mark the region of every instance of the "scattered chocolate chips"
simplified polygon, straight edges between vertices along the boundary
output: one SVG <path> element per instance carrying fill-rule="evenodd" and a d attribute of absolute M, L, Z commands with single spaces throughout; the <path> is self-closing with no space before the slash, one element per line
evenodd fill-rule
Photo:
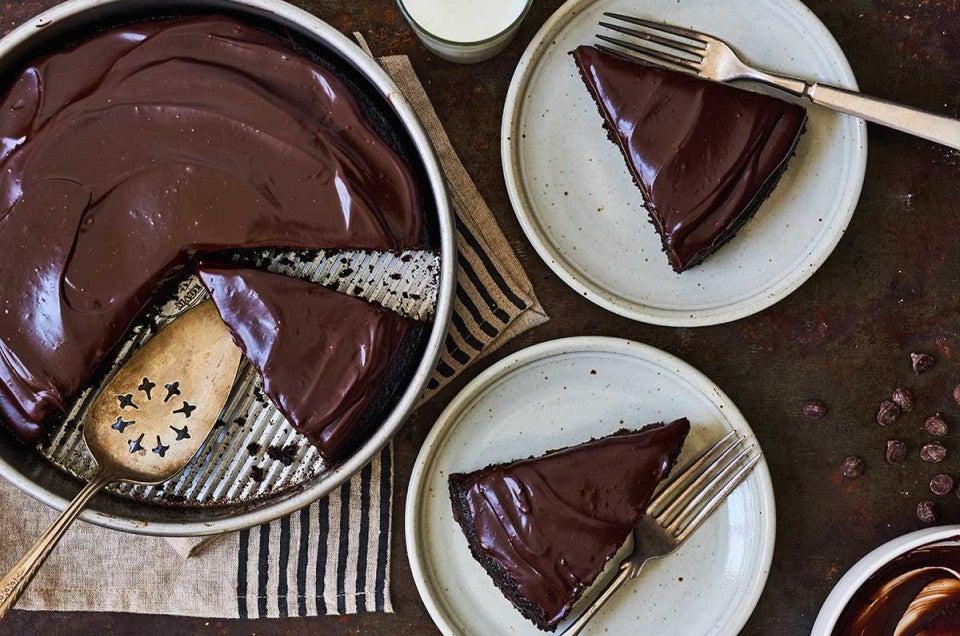
<path fill-rule="evenodd" d="M 802 406 L 802 413 L 807 419 L 814 420 L 820 419 L 827 415 L 828 411 L 826 406 L 821 400 L 811 399 L 805 401 Z"/>
<path fill-rule="evenodd" d="M 891 399 L 894 403 L 898 405 L 903 412 L 911 412 L 915 406 L 913 392 L 906 388 L 901 387 L 894 390 Z"/>
<path fill-rule="evenodd" d="M 258 466 L 253 466 L 250 471 L 250 475 L 253 480 L 258 482 L 262 482 L 265 477 L 265 472 L 262 468 Z"/>
<path fill-rule="evenodd" d="M 918 374 L 926 372 L 932 369 L 935 363 L 935 360 L 932 355 L 925 353 L 910 353 L 913 371 Z"/>
<path fill-rule="evenodd" d="M 255 442 L 251 442 L 246 448 L 248 452 L 248 454 L 252 456 L 256 455 L 260 451 L 261 447 L 259 443 Z"/>
<path fill-rule="evenodd" d="M 885 456 L 887 462 L 892 463 L 898 463 L 907 457 L 907 445 L 902 441 L 898 439 L 891 439 L 887 440 Z"/>
<path fill-rule="evenodd" d="M 944 495 L 953 490 L 955 484 L 954 480 L 950 475 L 944 474 L 936 474 L 930 481 L 929 485 L 931 492 L 937 495 Z"/>
<path fill-rule="evenodd" d="M 937 505 L 932 501 L 927 500 L 921 502 L 917 505 L 916 514 L 920 521 L 927 524 L 933 524 L 937 519 Z"/>
<path fill-rule="evenodd" d="M 856 456 L 849 456 L 842 461 L 840 469 L 842 476 L 848 479 L 856 479 L 863 475 L 865 467 L 863 459 Z"/>
<path fill-rule="evenodd" d="M 938 463 L 944 460 L 947 454 L 947 449 L 939 443 L 934 442 L 923 445 L 920 450 L 920 456 L 923 461 L 931 463 Z"/>
<path fill-rule="evenodd" d="M 899 406 L 890 400 L 884 400 L 881 404 L 876 417 L 876 422 L 882 426 L 889 426 L 895 423 L 901 414 L 901 410 Z"/>
<path fill-rule="evenodd" d="M 935 415 L 928 418 L 927 419 L 924 424 L 924 429 L 931 435 L 938 437 L 944 437 L 948 432 L 948 426 L 940 413 L 936 413 Z"/>
<path fill-rule="evenodd" d="M 957 385 L 953 390 L 952 395 L 955 402 L 959 405 L 960 405 L 960 385 Z"/>

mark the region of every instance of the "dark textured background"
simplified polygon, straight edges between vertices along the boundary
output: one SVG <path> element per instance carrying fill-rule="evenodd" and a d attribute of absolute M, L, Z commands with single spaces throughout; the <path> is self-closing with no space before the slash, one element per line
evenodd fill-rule
<path fill-rule="evenodd" d="M 375 52 L 409 54 L 458 152 L 513 243 L 553 321 L 511 342 L 495 359 L 534 343 L 564 336 L 588 334 L 620 336 L 649 343 L 684 358 L 719 384 L 739 406 L 759 437 L 770 464 L 778 503 L 777 547 L 766 591 L 744 633 L 751 634 L 807 634 L 834 581 L 863 554 L 885 541 L 922 526 L 913 514 L 916 503 L 927 496 L 927 480 L 940 469 L 960 476 L 960 408 L 950 402 L 949 391 L 960 380 L 958 323 L 960 319 L 960 221 L 960 154 L 872 125 L 866 182 L 856 215 L 834 254 L 809 282 L 775 307 L 733 324 L 700 329 L 671 329 L 642 325 L 610 314 L 580 298 L 551 273 L 525 240 L 508 202 L 499 157 L 499 128 L 503 101 L 517 60 L 537 29 L 559 5 L 561 0 L 537 0 L 513 46 L 492 61 L 471 67 L 448 64 L 425 52 L 390 1 L 295 1 L 342 30 L 364 32 Z M 960 0 L 806 0 L 846 51 L 863 91 L 956 116 L 960 115 Z M 22 633 L 192 633 L 199 630 L 235 634 L 281 632 L 295 634 L 432 634 L 436 631 L 419 600 L 409 572 L 402 531 L 403 489 L 418 448 L 445 402 L 493 359 L 474 367 L 412 418 L 397 439 L 398 494 L 393 559 L 394 615 L 366 615 L 273 621 L 234 621 L 104 614 L 15 612 L 2 629 Z M 917 457 L 922 418 L 939 408 L 954 427 L 944 443 L 952 452 L 940 467 L 924 464 Z M 891 429 L 881 429 L 872 421 L 879 401 L 901 382 L 915 388 L 921 408 Z M 6 30 L 53 4 L 56 0 L 26 0 L 1 4 L 0 29 Z M 883 464 L 883 441 L 894 434 L 911 444 L 908 460 L 896 468 Z M 867 474 L 856 482 L 842 482 L 837 473 L 841 458 L 854 452 L 866 458 Z M 908 368 L 908 352 L 926 349 L 939 357 L 936 370 L 917 379 Z M 824 421 L 808 422 L 798 414 L 802 399 L 814 396 L 826 400 L 832 411 Z M 938 498 L 944 522 L 960 522 L 960 500 L 953 494 Z"/>

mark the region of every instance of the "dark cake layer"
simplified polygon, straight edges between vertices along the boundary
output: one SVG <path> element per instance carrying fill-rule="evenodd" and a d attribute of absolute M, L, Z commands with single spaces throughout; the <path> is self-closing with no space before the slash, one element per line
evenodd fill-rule
<path fill-rule="evenodd" d="M 265 393 L 296 429 L 310 441 L 329 462 L 342 458 L 362 436 L 365 411 L 377 396 L 380 380 L 411 327 L 412 322 L 395 313 L 353 297 L 310 282 L 256 270 L 200 265 L 196 271 L 210 293 L 222 319 L 230 328 L 236 342 L 261 374 Z"/>
<path fill-rule="evenodd" d="M 694 266 L 728 242 L 752 216 L 773 189 L 795 149 L 806 122 L 806 112 L 802 107 L 779 99 L 603 52 L 593 47 L 579 46 L 573 53 L 582 76 L 600 110 L 612 140 L 619 145 L 633 177 L 642 192 L 651 220 L 659 233 L 671 266 L 679 273 Z"/>
<path fill-rule="evenodd" d="M 21 439 L 36 439 L 46 421 L 65 408 L 152 297 L 159 283 L 176 273 L 192 254 L 231 248 L 279 247 L 390 250 L 418 246 L 421 229 L 420 196 L 409 169 L 368 125 L 349 89 L 325 68 L 297 54 L 273 36 L 224 17 L 205 17 L 127 26 L 102 33 L 70 50 L 36 59 L 21 72 L 0 104 L 0 285 L 0 415 Z"/>
<path fill-rule="evenodd" d="M 691 425 L 684 417 L 669 424 L 653 424 L 639 431 L 624 431 L 538 457 L 492 466 L 467 474 L 453 474 L 448 478 L 454 516 L 466 536 L 473 556 L 480 562 L 504 595 L 530 620 L 543 630 L 553 631 L 618 550 L 646 510 L 657 485 L 670 473 Z"/>

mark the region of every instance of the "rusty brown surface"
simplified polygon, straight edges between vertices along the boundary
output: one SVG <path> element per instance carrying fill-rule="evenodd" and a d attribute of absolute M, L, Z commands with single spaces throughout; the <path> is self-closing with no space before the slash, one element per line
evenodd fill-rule
<path fill-rule="evenodd" d="M 769 582 L 745 634 L 805 634 L 834 582 L 862 555 L 886 540 L 921 527 L 913 512 L 917 502 L 928 497 L 927 482 L 938 471 L 960 476 L 960 407 L 950 402 L 949 391 L 960 379 L 960 155 L 890 131 L 871 127 L 867 179 L 856 215 L 834 254 L 815 276 L 789 298 L 758 315 L 728 325 L 696 329 L 670 329 L 643 325 L 612 315 L 580 298 L 547 269 L 523 236 L 507 200 L 499 156 L 499 127 L 503 100 L 516 62 L 534 32 L 560 4 L 559 0 L 537 0 L 515 43 L 500 57 L 472 68 L 448 64 L 424 52 L 390 1 L 313 0 L 297 3 L 342 29 L 363 31 L 376 52 L 410 55 L 463 161 L 509 236 L 553 321 L 513 342 L 501 352 L 473 368 L 415 416 L 397 438 L 399 488 L 393 558 L 394 614 L 263 621 L 214 620 L 106 614 L 17 612 L 3 627 L 18 633 L 181 633 L 430 634 L 436 631 L 419 600 L 410 575 L 402 535 L 403 488 L 420 444 L 445 403 L 471 378 L 502 356 L 534 343 L 564 336 L 591 334 L 626 337 L 655 345 L 692 363 L 718 383 L 740 407 L 758 435 L 770 463 L 778 502 L 777 546 Z M 864 91 L 956 116 L 960 115 L 960 61 L 955 54 L 960 37 L 960 3 L 956 0 L 807 0 L 808 5 L 835 35 L 847 54 Z M 951 453 L 943 465 L 925 465 L 917 459 L 923 417 L 939 408 L 954 427 L 944 441 Z M 883 430 L 873 422 L 877 405 L 899 383 L 915 387 L 920 408 L 893 428 Z M 0 29 L 7 29 L 56 2 L 51 0 L 0 3 Z M 883 464 L 884 440 L 895 435 L 911 445 L 907 461 L 894 468 Z M 909 369 L 908 352 L 923 349 L 939 356 L 938 369 L 917 379 Z M 854 482 L 841 482 L 838 469 L 842 457 L 859 453 L 866 461 L 866 475 Z M 816 423 L 802 419 L 799 405 L 809 396 L 826 400 L 832 413 Z M 952 494 L 938 498 L 943 522 L 960 522 L 960 500 Z"/>

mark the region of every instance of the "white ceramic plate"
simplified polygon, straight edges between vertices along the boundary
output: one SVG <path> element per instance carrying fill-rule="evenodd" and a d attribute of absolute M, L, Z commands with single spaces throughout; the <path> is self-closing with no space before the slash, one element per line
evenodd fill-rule
<path fill-rule="evenodd" d="M 590 300 L 614 312 L 643 322 L 673 326 L 715 325 L 751 315 L 781 300 L 808 279 L 828 257 L 845 231 L 860 194 L 866 163 L 866 126 L 861 120 L 809 105 L 808 127 L 776 190 L 733 240 L 697 267 L 678 276 L 670 268 L 619 149 L 607 139 L 600 116 L 568 53 L 580 44 L 593 44 L 602 12 L 615 11 L 702 30 L 727 40 L 748 59 L 772 70 L 856 89 L 856 80 L 838 44 L 819 20 L 797 0 L 570 0 L 542 27 L 521 59 L 507 96 L 502 129 L 502 159 L 510 197 L 525 233 L 543 259 L 569 285 Z"/>
<path fill-rule="evenodd" d="M 511 606 L 471 555 L 466 540 L 452 516 L 447 483 L 448 475 L 565 447 L 630 427 L 687 416 L 693 426 L 679 461 L 682 467 L 732 428 L 753 439 L 753 433 L 737 409 L 715 384 L 683 361 L 652 347 L 615 338 L 581 337 L 553 341 L 528 348 L 496 364 L 468 385 L 443 412 L 419 454 L 409 487 L 406 514 L 406 539 L 413 575 L 425 605 L 439 628 L 446 634 L 541 634 Z M 766 580 L 774 548 L 775 514 L 772 487 L 766 463 L 762 461 L 751 475 L 678 552 L 665 559 L 649 563 L 640 577 L 629 582 L 590 624 L 587 634 L 736 634 L 750 616 Z"/>
<path fill-rule="evenodd" d="M 918 547 L 938 542 L 957 544 L 960 526 L 953 525 L 922 529 L 894 539 L 873 550 L 854 565 L 837 583 L 825 602 L 820 611 L 810 636 L 831 636 L 835 625 L 850 599 L 869 577 L 880 568 L 895 558 Z"/>

